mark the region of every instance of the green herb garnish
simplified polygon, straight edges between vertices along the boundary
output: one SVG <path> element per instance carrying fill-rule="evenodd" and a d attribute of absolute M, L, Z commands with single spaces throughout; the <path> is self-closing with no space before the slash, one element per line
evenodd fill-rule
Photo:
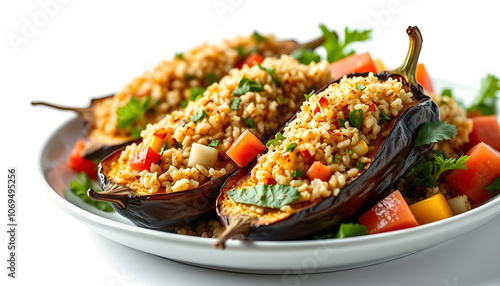
<path fill-rule="evenodd" d="M 236 202 L 254 205 L 258 206 L 278 209 L 295 201 L 301 197 L 300 193 L 293 187 L 286 185 L 278 185 L 280 184 L 272 185 L 261 184 L 254 187 L 245 190 L 239 189 L 227 192 L 228 195 Z"/>
<path fill-rule="evenodd" d="M 286 99 L 282 96 L 280 95 L 278 97 L 277 96 L 278 102 L 282 103 L 286 103 Z"/>
<path fill-rule="evenodd" d="M 469 156 L 462 156 L 458 159 L 452 158 L 445 158 L 440 154 L 435 156 L 433 161 L 431 161 L 424 159 L 416 166 L 410 170 L 409 175 L 416 175 L 420 183 L 426 187 L 434 187 L 440 175 L 444 172 L 448 170 L 459 169 L 467 169 L 464 163 L 468 160 Z"/>
<path fill-rule="evenodd" d="M 455 126 L 446 123 L 438 120 L 438 121 L 429 122 L 424 124 L 419 128 L 415 142 L 415 146 L 418 146 L 440 141 L 441 140 L 448 140 L 452 138 L 457 134 L 457 130 Z"/>
<path fill-rule="evenodd" d="M 333 162 L 335 165 L 338 161 L 338 154 L 335 154 L 334 157 Z"/>
<path fill-rule="evenodd" d="M 275 139 L 270 140 L 266 143 L 266 147 L 269 148 L 271 145 L 276 146 L 278 142 L 279 141 L 285 139 L 285 137 L 279 132 L 275 135 Z"/>
<path fill-rule="evenodd" d="M 350 125 L 355 127 L 359 130 L 361 130 L 361 127 L 363 123 L 363 111 L 360 109 L 356 109 L 349 113 L 349 119 Z"/>
<path fill-rule="evenodd" d="M 363 170 L 365 165 L 365 164 L 360 161 L 358 161 L 356 162 L 356 166 L 359 170 Z"/>
<path fill-rule="evenodd" d="M 146 111 L 150 108 L 151 102 L 149 97 L 145 97 L 145 98 L 141 100 L 136 97 L 132 97 L 128 103 L 124 106 L 117 109 L 117 128 L 121 128 L 121 129 L 130 127 L 134 124 L 138 124 L 144 127 L 147 123 L 145 116 L 146 115 Z"/>
<path fill-rule="evenodd" d="M 305 173 L 299 170 L 294 170 L 292 175 L 294 176 L 292 177 L 304 177 L 305 175 Z"/>
<path fill-rule="evenodd" d="M 215 149 L 218 145 L 220 141 L 221 140 L 212 140 L 208 145 L 210 147 L 214 147 Z"/>
<path fill-rule="evenodd" d="M 367 230 L 366 226 L 358 224 L 350 223 L 342 223 L 339 228 L 336 234 L 331 233 L 321 236 L 315 236 L 315 239 L 322 239 L 339 238 L 343 238 L 359 236 L 367 234 Z"/>
<path fill-rule="evenodd" d="M 357 89 L 359 90 L 363 90 L 367 87 L 361 84 L 359 82 L 356 86 Z"/>
<path fill-rule="evenodd" d="M 345 123 L 346 121 L 344 119 L 339 117 L 338 120 L 338 121 L 340 125 L 340 127 L 345 128 Z"/>
<path fill-rule="evenodd" d="M 256 31 L 254 31 L 253 35 L 252 33 L 252 38 L 258 43 L 264 41 L 268 40 L 267 39 Z"/>
<path fill-rule="evenodd" d="M 217 75 L 213 73 L 209 73 L 209 75 L 208 73 L 205 79 L 205 86 L 209 86 L 214 83 L 218 81 Z"/>
<path fill-rule="evenodd" d="M 242 100 L 238 97 L 231 99 L 230 108 L 232 110 L 238 110 L 239 108 L 239 106 L 241 101 Z"/>
<path fill-rule="evenodd" d="M 176 53 L 175 55 L 175 59 L 182 60 L 183 60 L 183 54 L 181 51 L 180 53 Z"/>
<path fill-rule="evenodd" d="M 386 122 L 390 121 L 390 117 L 386 114 L 382 112 L 381 112 L 380 116 L 382 120 L 383 123 L 388 123 Z"/>
<path fill-rule="evenodd" d="M 203 94 L 206 90 L 206 88 L 200 87 L 193 87 L 191 88 L 190 89 L 190 101 L 195 101 L 203 97 Z"/>
<path fill-rule="evenodd" d="M 179 105 L 181 108 L 186 108 L 188 104 L 188 101 L 186 100 L 182 101 L 181 101 Z"/>
<path fill-rule="evenodd" d="M 489 74 L 481 80 L 481 85 L 479 90 L 475 97 L 471 106 L 466 111 L 479 111 L 483 115 L 492 115 L 496 114 L 496 100 L 499 98 L 495 95 L 500 91 L 499 79 L 493 75 Z"/>
<path fill-rule="evenodd" d="M 290 144 L 289 144 L 286 149 L 286 152 L 293 152 L 293 151 L 297 145 L 298 144 L 294 142 Z"/>
<path fill-rule="evenodd" d="M 309 49 L 300 48 L 293 51 L 292 51 L 290 55 L 301 63 L 307 65 L 308 65 L 312 62 L 320 62 L 321 60 L 321 56 L 315 53 L 313 50 Z"/>
<path fill-rule="evenodd" d="M 181 142 L 177 142 L 176 145 L 178 149 L 183 149 L 183 144 Z"/>
<path fill-rule="evenodd" d="M 254 128 L 255 126 L 254 119 L 252 118 L 243 118 L 243 119 L 245 126 L 249 127 L 250 128 Z"/>
<path fill-rule="evenodd" d="M 305 100 L 308 101 L 309 101 L 310 98 L 315 92 L 314 88 L 313 90 L 311 90 L 308 94 L 304 94 Z"/>
<path fill-rule="evenodd" d="M 491 192 L 500 192 L 500 177 L 496 178 L 495 178 L 491 184 L 485 188 L 487 190 Z"/>
<path fill-rule="evenodd" d="M 159 155 L 162 156 L 164 152 L 168 149 L 168 144 L 165 142 L 162 146 L 160 150 Z"/>
<path fill-rule="evenodd" d="M 276 75 L 276 70 L 269 68 L 264 67 L 260 64 L 256 62 L 255 63 L 259 68 L 260 69 L 264 71 L 269 75 L 270 75 L 272 80 L 278 88 L 279 87 L 281 86 L 281 82 L 279 80 Z"/>
<path fill-rule="evenodd" d="M 232 94 L 236 96 L 240 96 L 250 91 L 255 92 L 259 92 L 264 90 L 263 85 L 255 81 L 249 80 L 248 78 L 244 77 L 239 83 L 238 87 L 234 90 L 233 89 Z"/>
<path fill-rule="evenodd" d="M 452 90 L 450 89 L 443 89 L 441 95 L 442 96 L 448 97 L 452 97 L 453 98 Z"/>
<path fill-rule="evenodd" d="M 344 41 L 340 42 L 338 37 L 335 33 L 328 30 L 325 25 L 321 24 L 320 27 L 323 33 L 325 40 L 323 44 L 326 50 L 327 54 L 327 60 L 331 63 L 337 61 L 350 55 L 354 54 L 354 50 L 347 50 L 347 48 L 351 43 L 360 41 L 364 41 L 370 39 L 371 30 L 356 30 L 350 31 L 346 26 L 344 33 Z"/>
<path fill-rule="evenodd" d="M 203 119 L 207 114 L 204 110 L 201 111 L 191 116 L 190 117 L 190 121 L 195 122 L 197 122 Z"/>
<path fill-rule="evenodd" d="M 346 150 L 347 154 L 352 155 L 353 154 L 351 150 L 347 149 Z"/>
<path fill-rule="evenodd" d="M 70 191 L 81 199 L 86 203 L 93 206 L 98 209 L 107 212 L 113 212 L 114 210 L 112 206 L 107 202 L 101 201 L 97 201 L 93 200 L 88 197 L 87 192 L 89 189 L 93 189 L 97 191 L 93 186 L 92 182 L 88 176 L 85 172 L 80 172 L 76 177 L 76 181 L 70 182 Z"/>

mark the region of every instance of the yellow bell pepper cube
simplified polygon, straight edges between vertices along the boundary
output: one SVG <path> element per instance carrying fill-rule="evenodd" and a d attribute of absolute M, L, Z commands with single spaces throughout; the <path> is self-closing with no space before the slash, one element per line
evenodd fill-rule
<path fill-rule="evenodd" d="M 151 148 L 158 153 L 160 152 L 162 147 L 164 143 L 163 139 L 155 135 L 153 135 L 153 138 L 151 144 Z"/>
<path fill-rule="evenodd" d="M 452 217 L 453 214 L 446 200 L 442 194 L 437 194 L 435 195 L 411 205 L 409 207 L 414 216 L 420 225 L 437 221 L 447 218 Z"/>

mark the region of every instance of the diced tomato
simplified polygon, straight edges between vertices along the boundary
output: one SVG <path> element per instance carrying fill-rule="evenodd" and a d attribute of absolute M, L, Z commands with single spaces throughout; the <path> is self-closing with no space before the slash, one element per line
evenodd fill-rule
<path fill-rule="evenodd" d="M 308 150 L 306 149 L 302 150 L 304 151 L 300 151 L 300 153 L 303 158 L 310 159 L 312 158 L 312 156 Z"/>
<path fill-rule="evenodd" d="M 153 163 L 158 163 L 161 157 L 160 154 L 155 151 L 150 147 L 149 146 L 144 148 L 143 148 L 138 152 L 130 159 L 128 164 L 133 168 L 137 170 L 150 170 L 152 162 Z"/>
<path fill-rule="evenodd" d="M 91 178 L 97 178 L 96 166 L 93 162 L 86 159 L 82 157 L 83 152 L 85 147 L 85 143 L 83 139 L 78 139 L 75 143 L 68 159 L 67 163 L 69 167 L 78 172 L 85 172 Z"/>
<path fill-rule="evenodd" d="M 260 54 L 256 53 L 253 53 L 249 55 L 242 61 L 240 62 L 235 66 L 240 69 L 246 64 L 250 67 L 252 67 L 256 61 L 259 64 L 263 62 L 263 58 Z"/>
<path fill-rule="evenodd" d="M 230 157 L 238 166 L 243 167 L 249 163 L 254 159 L 260 154 L 266 150 L 265 145 L 254 135 L 249 131 L 245 130 L 233 143 L 226 152 L 226 155 Z"/>
<path fill-rule="evenodd" d="M 271 185 L 276 185 L 277 183 L 275 179 L 271 178 L 266 178 L 266 183 L 264 184 Z"/>
<path fill-rule="evenodd" d="M 317 105 L 313 112 L 313 116 L 314 115 L 321 111 L 320 107 L 318 106 Z"/>
<path fill-rule="evenodd" d="M 325 108 L 327 107 L 329 103 L 328 99 L 324 98 L 326 97 L 321 97 L 318 102 L 321 107 L 321 108 Z"/>
<path fill-rule="evenodd" d="M 378 233 L 414 227 L 419 225 L 399 190 L 397 190 L 385 198 L 360 217 L 358 219 L 361 224 L 366 226 L 368 234 Z"/>
<path fill-rule="evenodd" d="M 467 144 L 468 150 L 482 141 L 498 151 L 500 151 L 500 127 L 497 121 L 497 117 L 493 115 L 491 116 L 480 116 L 471 118 L 473 125 L 473 129 L 469 136 L 469 143 Z"/>
<path fill-rule="evenodd" d="M 315 161 L 311 166 L 306 173 L 308 179 L 312 181 L 313 180 L 317 178 L 323 181 L 329 181 L 330 178 L 332 173 L 330 169 L 326 166 L 318 161 Z"/>
<path fill-rule="evenodd" d="M 453 214 L 445 198 L 442 194 L 437 194 L 425 199 L 420 201 L 409 206 L 409 207 L 415 218 L 420 225 L 429 223 L 441 220 L 447 218 L 452 217 Z"/>
<path fill-rule="evenodd" d="M 417 81 L 424 89 L 432 92 L 433 90 L 433 88 L 432 83 L 428 74 L 423 64 L 421 63 L 420 62 L 417 66 L 416 71 L 416 79 Z"/>
<path fill-rule="evenodd" d="M 452 188 L 461 194 L 465 194 L 471 199 L 476 202 L 481 202 L 492 196 L 492 193 L 484 189 L 491 184 L 494 179 L 500 177 L 500 152 L 494 149 L 485 143 L 481 142 L 468 151 L 467 155 L 469 158 L 465 163 L 467 169 L 456 169 L 450 172 L 448 176 L 445 179 Z"/>
<path fill-rule="evenodd" d="M 354 54 L 330 64 L 330 70 L 331 74 L 334 79 L 338 79 L 344 75 L 349 74 L 353 72 L 359 73 L 366 72 L 372 72 L 376 73 L 377 71 L 369 53 L 368 52 L 361 54 Z"/>

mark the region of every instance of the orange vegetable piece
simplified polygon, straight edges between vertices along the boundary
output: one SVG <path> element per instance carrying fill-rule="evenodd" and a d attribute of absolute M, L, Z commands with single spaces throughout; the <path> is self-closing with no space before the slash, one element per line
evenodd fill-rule
<path fill-rule="evenodd" d="M 421 225 L 441 220 L 447 218 L 452 217 L 453 214 L 445 198 L 442 194 L 437 194 L 428 198 L 413 204 L 409 206 L 412 213 L 419 224 Z"/>
<path fill-rule="evenodd" d="M 329 181 L 330 178 L 332 173 L 330 169 L 326 166 L 318 161 L 315 161 L 311 166 L 306 173 L 308 179 L 312 181 L 313 180 L 317 178 L 322 180 L 323 181 Z"/>
<path fill-rule="evenodd" d="M 500 177 L 500 152 L 483 142 L 481 142 L 468 151 L 467 155 L 469 158 L 465 163 L 467 169 L 458 169 L 451 171 L 445 179 L 452 188 L 459 193 L 467 195 L 472 200 L 476 202 L 483 202 L 494 194 L 484 189 L 491 184 L 494 179 Z"/>
<path fill-rule="evenodd" d="M 233 143 L 226 152 L 226 155 L 230 157 L 238 166 L 243 167 L 249 163 L 254 159 L 260 154 L 266 150 L 265 145 L 254 135 L 249 131 L 245 130 Z"/>
<path fill-rule="evenodd" d="M 374 61 L 374 65 L 376 69 L 377 73 L 379 73 L 386 70 L 384 65 L 382 61 L 378 58 Z"/>
<path fill-rule="evenodd" d="M 419 225 L 399 190 L 397 190 L 385 198 L 360 217 L 358 219 L 361 224 L 367 226 L 367 234 L 379 233 L 413 227 Z"/>
<path fill-rule="evenodd" d="M 498 123 L 495 114 L 490 116 L 480 116 L 471 118 L 473 125 L 473 129 L 469 136 L 469 142 L 466 146 L 470 149 L 482 141 L 498 151 L 500 151 L 500 127 Z"/>
<path fill-rule="evenodd" d="M 433 88 L 432 83 L 428 74 L 424 66 L 424 64 L 420 63 L 417 65 L 416 74 L 416 79 L 417 81 L 424 89 L 432 92 L 433 90 Z"/>
<path fill-rule="evenodd" d="M 82 139 L 78 139 L 75 143 L 68 159 L 67 163 L 69 167 L 78 172 L 85 172 L 91 178 L 97 178 L 96 166 L 93 162 L 86 159 L 82 157 L 83 152 L 85 147 L 85 141 Z"/>
<path fill-rule="evenodd" d="M 349 74 L 354 72 L 358 73 L 367 72 L 372 72 L 376 73 L 377 70 L 371 58 L 370 54 L 367 52 L 362 54 L 353 54 L 349 56 L 337 61 L 330 64 L 330 70 L 331 74 L 334 79 L 338 79 L 344 75 Z"/>

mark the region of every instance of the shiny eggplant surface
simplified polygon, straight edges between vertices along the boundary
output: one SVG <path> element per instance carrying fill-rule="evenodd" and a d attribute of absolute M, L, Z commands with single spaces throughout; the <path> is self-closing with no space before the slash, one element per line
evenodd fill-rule
<path fill-rule="evenodd" d="M 410 41 L 410 46 L 404 63 L 397 69 L 391 72 L 383 72 L 376 75 L 382 81 L 392 78 L 396 79 L 402 83 L 405 90 L 413 93 L 414 99 L 413 104 L 407 107 L 383 127 L 381 133 L 388 131 L 388 136 L 380 137 L 370 144 L 376 147 L 366 155 L 372 158 L 371 163 L 366 164 L 358 176 L 347 182 L 338 195 L 321 199 L 294 210 L 294 212 L 283 218 L 276 220 L 268 220 L 258 217 L 241 214 L 231 209 L 233 207 L 228 192 L 241 188 L 245 188 L 252 184 L 250 172 L 254 166 L 250 165 L 240 170 L 225 183 L 217 200 L 216 211 L 226 229 L 214 246 L 218 248 L 225 248 L 224 242 L 230 238 L 236 238 L 250 240 L 286 240 L 307 238 L 333 229 L 341 223 L 351 218 L 360 210 L 370 207 L 383 198 L 387 189 L 431 148 L 432 144 L 414 147 L 414 140 L 420 126 L 428 122 L 439 120 L 439 111 L 437 105 L 423 92 L 423 88 L 417 83 L 414 76 L 422 41 L 421 35 L 417 27 L 409 27 L 407 31 Z M 355 73 L 347 77 L 366 77 L 367 73 Z"/>

